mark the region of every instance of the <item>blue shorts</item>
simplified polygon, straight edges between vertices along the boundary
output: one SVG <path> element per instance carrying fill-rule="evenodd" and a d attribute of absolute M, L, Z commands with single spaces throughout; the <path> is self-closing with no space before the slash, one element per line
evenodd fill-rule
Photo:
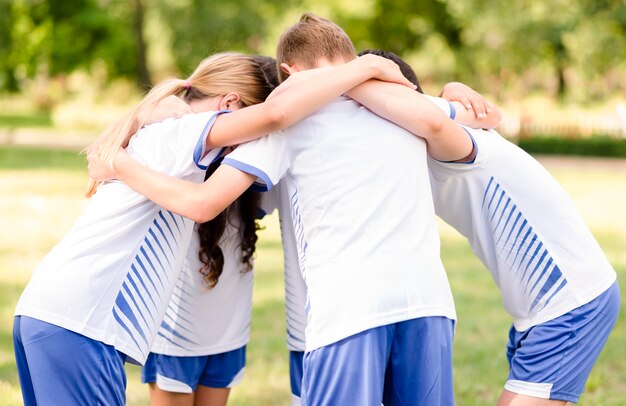
<path fill-rule="evenodd" d="M 292 397 L 292 405 L 299 405 L 301 402 L 302 381 L 303 377 L 303 362 L 304 352 L 298 351 L 290 351 L 289 367 L 290 375 L 290 381 Z"/>
<path fill-rule="evenodd" d="M 246 357 L 246 345 L 238 349 L 219 354 L 200 356 L 171 356 L 160 354 L 150 353 L 146 362 L 142 369 L 142 383 L 156 383 L 159 388 L 166 391 L 180 393 L 193 393 L 198 385 L 214 388 L 230 388 L 241 381 L 245 369 Z"/>
<path fill-rule="evenodd" d="M 57 326 L 25 316 L 15 316 L 13 329 L 14 347 L 20 384 L 25 405 L 86 405 L 91 404 L 114 405 L 125 405 L 126 376 L 124 366 L 126 356 L 111 346 Z"/>
<path fill-rule="evenodd" d="M 507 391 L 540 398 L 565 401 L 577 403 L 592 369 L 616 322 L 620 305 L 620 293 L 617 282 L 606 291 L 592 301 L 559 317 L 532 327 L 526 331 L 518 332 L 512 327 L 510 331 L 507 352 L 510 368 L 508 379 L 505 385 Z"/>
<path fill-rule="evenodd" d="M 305 353 L 302 394 L 302 405 L 340 405 L 379 406 L 410 405 L 449 406 L 454 404 L 452 373 L 452 345 L 454 330 L 454 321 L 443 317 L 423 317 L 370 329 L 324 347 Z"/>

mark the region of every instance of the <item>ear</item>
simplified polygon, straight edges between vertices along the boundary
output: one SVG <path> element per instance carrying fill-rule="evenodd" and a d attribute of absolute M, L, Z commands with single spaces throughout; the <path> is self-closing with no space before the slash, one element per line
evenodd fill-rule
<path fill-rule="evenodd" d="M 290 75 L 296 72 L 299 72 L 300 70 L 296 64 L 289 66 L 289 65 L 285 63 L 281 63 L 280 66 L 281 70 L 288 75 Z"/>
<path fill-rule="evenodd" d="M 235 107 L 239 107 L 240 98 L 239 94 L 235 92 L 231 92 L 224 96 L 221 101 L 219 106 L 221 110 L 230 110 L 234 108 Z"/>

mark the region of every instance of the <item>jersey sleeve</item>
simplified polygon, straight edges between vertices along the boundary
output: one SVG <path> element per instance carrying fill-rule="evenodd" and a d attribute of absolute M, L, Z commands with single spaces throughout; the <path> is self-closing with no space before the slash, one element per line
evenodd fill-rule
<path fill-rule="evenodd" d="M 444 112 L 450 119 L 454 120 L 456 116 L 456 110 L 453 104 L 446 100 L 442 98 L 428 95 L 423 95 L 428 99 Z"/>
<path fill-rule="evenodd" d="M 177 165 L 181 172 L 200 169 L 205 172 L 209 165 L 220 156 L 225 148 L 216 148 L 207 150 L 206 145 L 206 140 L 216 119 L 220 115 L 229 111 L 212 111 L 210 112 L 186 115 L 177 120 L 174 133 L 176 146 Z"/>
<path fill-rule="evenodd" d="M 286 134 L 281 131 L 241 145 L 223 159 L 222 164 L 231 166 L 241 171 L 248 173 L 257 177 L 256 183 L 252 186 L 252 190 L 264 192 L 271 190 L 284 175 L 291 163 L 289 154 Z"/>
<path fill-rule="evenodd" d="M 429 156 L 428 158 L 430 172 L 434 172 L 441 171 L 446 172 L 464 170 L 472 170 L 478 168 L 485 158 L 485 152 L 484 145 L 476 140 L 480 140 L 481 139 L 477 136 L 483 133 L 489 133 L 489 131 L 478 129 L 474 129 L 461 125 L 460 127 L 465 131 L 472 141 L 474 152 L 475 150 L 474 158 L 470 161 L 439 161 Z"/>
<path fill-rule="evenodd" d="M 261 195 L 261 200 L 259 210 L 261 213 L 260 219 L 266 215 L 271 215 L 278 207 L 278 196 L 277 196 L 280 184 L 273 188 L 269 191 Z"/>

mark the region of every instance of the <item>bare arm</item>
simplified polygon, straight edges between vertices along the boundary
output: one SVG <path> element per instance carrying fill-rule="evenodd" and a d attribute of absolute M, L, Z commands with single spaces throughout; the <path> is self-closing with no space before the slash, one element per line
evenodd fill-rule
<path fill-rule="evenodd" d="M 348 96 L 354 99 L 382 117 L 391 121 L 426 140 L 428 147 L 428 152 L 433 158 L 443 161 L 454 161 L 470 159 L 473 152 L 473 144 L 470 137 L 462 128 L 447 117 L 441 110 L 419 93 L 408 88 L 378 81 L 371 80 L 347 92 Z"/>
<path fill-rule="evenodd" d="M 247 174 L 227 165 L 222 165 L 203 183 L 196 183 L 169 176 L 155 171 L 141 164 L 135 160 L 124 150 L 120 149 L 115 160 L 114 168 L 106 167 L 102 165 L 96 160 L 89 159 L 89 174 L 96 180 L 110 179 L 115 178 L 125 183 L 160 206 L 166 209 L 189 218 L 200 223 L 211 220 L 238 198 L 256 179 L 253 175 Z"/>
<path fill-rule="evenodd" d="M 238 144 L 255 139 L 267 134 L 290 126 L 316 111 L 337 97 L 366 80 L 374 78 L 405 85 L 410 90 L 413 86 L 408 80 L 404 78 L 396 64 L 383 58 L 377 57 L 371 59 L 369 55 L 323 71 L 313 80 L 300 81 L 288 87 L 264 103 L 219 116 L 212 128 L 207 138 L 207 148 Z"/>
<path fill-rule="evenodd" d="M 482 95 L 463 83 L 457 82 L 450 82 L 444 86 L 440 95 L 443 98 L 454 104 L 457 115 L 455 121 L 472 128 L 481 128 L 492 129 L 498 126 L 502 118 L 502 114 L 499 108 L 489 101 L 485 99 Z"/>

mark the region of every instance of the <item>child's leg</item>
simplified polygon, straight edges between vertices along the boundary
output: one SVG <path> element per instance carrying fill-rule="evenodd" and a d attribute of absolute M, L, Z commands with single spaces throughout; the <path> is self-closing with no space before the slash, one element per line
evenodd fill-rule
<path fill-rule="evenodd" d="M 523 395 L 503 390 L 503 391 L 498 401 L 497 406 L 562 406 L 570 404 L 565 401 L 543 399 L 531 396 Z"/>
<path fill-rule="evenodd" d="M 342 405 L 381 406 L 385 369 L 392 342 L 394 326 L 388 325 L 367 330 L 337 342 L 306 353 L 304 357 L 303 372 L 302 405 Z"/>
<path fill-rule="evenodd" d="M 183 357 L 158 354 L 151 353 L 148 358 L 142 370 L 142 382 L 150 384 L 150 393 L 153 406 L 180 405 L 204 405 L 209 406 L 225 405 L 230 391 L 230 387 L 241 381 L 245 367 L 245 346 L 238 349 L 224 353 L 211 355 Z"/>
<path fill-rule="evenodd" d="M 227 402 L 230 392 L 230 388 L 221 388 L 209 387 L 198 385 L 196 392 L 195 402 L 195 406 L 225 406 Z"/>
<path fill-rule="evenodd" d="M 25 406 L 34 406 L 37 404 L 34 390 L 31 378 L 27 360 L 22 341 L 20 328 L 21 316 L 16 316 L 14 319 L 13 334 L 15 355 L 22 395 Z"/>
<path fill-rule="evenodd" d="M 33 390 L 37 404 L 72 405 L 94 404 L 125 405 L 125 397 L 126 377 L 124 369 L 125 356 L 113 347 L 51 324 L 27 317 L 21 316 L 19 324 L 21 347 L 28 364 Z"/>
<path fill-rule="evenodd" d="M 448 406 L 454 404 L 454 398 L 452 372 L 452 344 L 454 332 L 454 321 L 444 317 L 424 317 L 397 323 L 391 353 L 386 372 L 383 402 L 385 406 L 402 405 L 411 405 Z"/>
<path fill-rule="evenodd" d="M 620 303 L 619 287 L 616 282 L 612 287 L 592 301 L 557 318 L 535 326 L 523 332 L 517 332 L 512 327 L 508 349 L 510 372 L 499 405 L 520 404 L 533 404 L 551 405 L 556 403 L 536 403 L 543 399 L 576 403 L 584 390 L 585 383 L 617 319 Z M 519 403 L 526 398 L 536 398 L 540 400 L 526 399 L 526 403 Z"/>
<path fill-rule="evenodd" d="M 303 362 L 304 352 L 300 351 L 290 351 L 290 362 L 289 366 L 290 374 L 290 382 L 292 397 L 292 406 L 297 406 L 301 405 L 302 380 L 303 378 Z"/>
<path fill-rule="evenodd" d="M 195 393 L 181 393 L 164 390 L 159 388 L 156 383 L 150 383 L 149 388 L 150 398 L 152 406 L 193 406 Z"/>
<path fill-rule="evenodd" d="M 199 380 L 196 392 L 196 406 L 225 406 L 230 392 L 230 388 L 240 383 L 244 375 L 246 360 L 246 345 L 238 349 L 223 353 L 211 355 L 209 356 L 204 370 Z"/>

